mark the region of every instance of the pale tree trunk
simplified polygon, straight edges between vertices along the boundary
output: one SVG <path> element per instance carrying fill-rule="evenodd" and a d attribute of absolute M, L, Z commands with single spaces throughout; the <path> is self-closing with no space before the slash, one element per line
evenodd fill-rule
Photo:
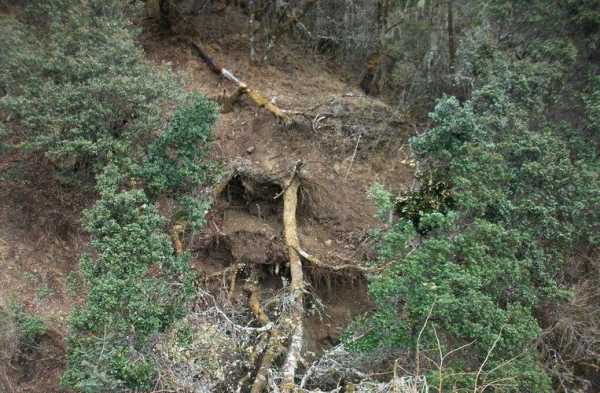
<path fill-rule="evenodd" d="M 438 25 L 438 21 L 437 2 L 432 0 L 429 18 L 429 49 L 425 57 L 424 65 L 427 83 L 431 83 L 433 80 L 433 67 L 436 61 L 436 60 L 440 46 L 440 33 L 437 26 L 444 26 L 440 23 Z M 440 22 L 443 21 L 443 15 Z"/>
<path fill-rule="evenodd" d="M 146 17 L 151 18 L 158 20 L 160 17 L 160 15 L 159 0 L 146 0 L 145 3 Z"/>
<path fill-rule="evenodd" d="M 260 92 L 251 88 L 239 79 L 228 70 L 216 64 L 207 54 L 202 47 L 191 39 L 181 37 L 181 39 L 191 47 L 193 54 L 201 59 L 208 67 L 212 72 L 234 83 L 238 88 L 230 97 L 226 98 L 226 106 L 230 106 L 243 95 L 246 95 L 257 107 L 266 109 L 270 113 L 285 126 L 291 126 L 294 122 L 287 114 Z"/>
<path fill-rule="evenodd" d="M 300 247 L 297 230 L 296 215 L 298 196 L 298 191 L 300 184 L 298 176 L 294 173 L 290 183 L 284 193 L 284 232 L 285 240 L 288 250 L 288 254 L 291 276 L 291 288 L 292 304 L 289 319 L 289 323 L 291 327 L 291 335 L 288 346 L 288 351 L 285 362 L 283 366 L 283 379 L 281 387 L 282 393 L 289 393 L 293 391 L 295 386 L 295 377 L 297 366 L 300 360 L 304 338 L 303 326 L 304 308 L 303 296 L 304 294 L 304 280 L 301 260 L 298 251 Z"/>

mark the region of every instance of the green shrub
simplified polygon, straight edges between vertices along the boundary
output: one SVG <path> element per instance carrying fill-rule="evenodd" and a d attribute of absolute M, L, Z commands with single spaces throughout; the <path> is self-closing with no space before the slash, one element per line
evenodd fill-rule
<path fill-rule="evenodd" d="M 0 358 L 8 364 L 16 358 L 28 352 L 32 352 L 36 349 L 40 339 L 47 332 L 47 328 L 41 318 L 24 310 L 24 307 L 11 301 L 6 308 L 0 308 L 0 329 L 1 327 L 0 342 L 2 348 L 0 351 Z"/>
<path fill-rule="evenodd" d="M 85 302 L 72 311 L 69 318 L 70 330 L 67 340 L 67 366 L 61 382 L 67 388 L 85 392 L 150 390 L 156 377 L 155 365 L 148 359 L 152 349 L 152 338 L 185 314 L 192 281 L 187 255 L 175 256 L 168 233 L 173 221 L 189 223 L 194 230 L 202 225 L 210 203 L 209 190 L 219 168 L 209 158 L 216 107 L 201 96 L 186 94 L 179 80 L 166 68 L 150 65 L 134 40 L 135 32 L 122 7 L 127 6 L 120 1 L 72 0 L 33 0 L 18 16 L 0 16 L 0 132 L 2 136 L 2 152 L 15 151 L 23 163 L 38 162 L 49 167 L 51 174 L 73 190 L 86 191 L 94 187 L 99 198 L 95 205 L 83 212 L 82 224 L 91 236 L 90 251 L 82 256 L 80 263 L 82 282 L 77 284 L 85 293 Z M 163 218 L 156 207 L 159 199 L 172 199 L 176 207 L 172 217 Z M 37 325 L 31 320 L 24 320 L 25 337 L 35 337 Z"/>
<path fill-rule="evenodd" d="M 177 109 L 169 126 L 148 148 L 148 153 L 138 162 L 125 166 L 130 172 L 122 173 L 118 165 L 108 164 L 98 178 L 97 187 L 100 197 L 95 206 L 85 211 L 82 219 L 84 227 L 91 235 L 91 243 L 94 253 L 81 257 L 81 269 L 88 291 L 85 304 L 71 312 L 68 365 L 62 381 L 64 385 L 85 392 L 148 389 L 156 377 L 155 365 L 145 359 L 152 349 L 151 337 L 163 331 L 186 313 L 187 299 L 191 298 L 193 276 L 188 267 L 188 255 L 174 255 L 166 221 L 159 213 L 155 205 L 158 198 L 165 196 L 188 202 L 201 209 L 177 219 L 193 220 L 196 225 L 202 225 L 210 202 L 204 194 L 196 195 L 198 187 L 208 187 L 215 176 L 214 166 L 207 162 L 212 126 L 216 118 L 214 106 L 201 97 L 193 96 L 188 105 Z M 106 349 L 101 359 L 95 358 L 101 348 Z M 141 188 L 130 188 L 130 184 L 136 184 Z"/>
<path fill-rule="evenodd" d="M 47 328 L 41 319 L 37 316 L 26 312 L 20 305 L 12 304 L 9 308 L 11 316 L 14 319 L 16 331 L 18 339 L 18 347 L 21 351 L 25 351 L 35 349 L 40 337 L 46 333 Z"/>
<path fill-rule="evenodd" d="M 18 18 L 3 16 L 0 25 L 0 108 L 0 130 L 4 130 L 5 148 L 17 148 L 20 152 L 45 156 L 53 166 L 55 175 L 69 184 L 74 182 L 90 184 L 106 163 L 116 158 L 122 160 L 139 158 L 147 144 L 154 139 L 154 134 L 164 126 L 167 104 L 179 100 L 183 92 L 179 83 L 166 68 L 157 67 L 147 63 L 142 50 L 134 41 L 135 33 L 117 1 L 73 0 L 29 1 L 25 12 Z"/>
<path fill-rule="evenodd" d="M 468 342 L 473 343 L 448 361 L 444 388 L 473 386 L 474 373 L 490 352 L 482 377 L 488 381 L 498 378 L 510 378 L 511 382 L 494 390 L 509 392 L 549 392 L 550 383 L 537 358 L 534 344 L 541 332 L 536 310 L 543 304 L 556 304 L 568 295 L 561 284 L 562 268 L 578 250 L 598 244 L 600 189 L 596 157 L 569 150 L 585 143 L 580 135 L 542 121 L 532 126 L 531 119 L 544 119 L 546 100 L 537 99 L 538 90 L 528 88 L 527 73 L 539 67 L 518 62 L 497 67 L 498 63 L 491 63 L 472 99 L 461 105 L 454 97 L 441 98 L 431 116 L 433 128 L 411 140 L 412 150 L 423 168 L 421 189 L 397 199 L 378 187 L 373 192 L 380 209 L 379 217 L 396 217 L 380 236 L 379 262 L 393 262 L 391 266 L 370 279 L 369 291 L 377 309 L 371 316 L 354 327 L 366 333 L 355 345 L 355 349 L 370 350 L 385 346 L 415 349 L 417 336 L 431 310 L 430 322 L 420 344 L 429 351 L 437 346 L 433 326 L 439 335 L 441 349 L 447 352 Z M 544 71 L 532 78 L 540 83 L 555 75 Z M 431 177 L 444 179 L 445 188 L 432 187 Z M 463 373 L 457 379 L 450 370 Z"/>
<path fill-rule="evenodd" d="M 153 364 L 145 359 L 143 352 L 150 350 L 146 347 L 139 351 L 130 345 L 126 336 L 120 337 L 112 334 L 108 327 L 105 327 L 105 332 L 98 336 L 68 337 L 67 344 L 69 349 L 68 358 L 68 366 L 61 379 L 63 385 L 84 393 L 130 391 L 146 391 L 150 390 L 156 377 L 156 371 Z"/>
<path fill-rule="evenodd" d="M 173 198 L 177 205 L 177 210 L 173 213 L 177 221 L 185 221 L 191 223 L 192 229 L 196 229 L 204 224 L 204 217 L 209 207 L 206 198 L 198 198 L 194 196 L 203 185 L 212 184 L 219 171 L 215 162 L 208 159 L 212 140 L 212 127 L 216 121 L 217 113 L 215 104 L 200 95 L 193 94 L 177 108 L 167 128 L 149 145 L 147 154 L 136 174 L 142 179 L 147 193 L 152 197 L 167 195 Z"/>

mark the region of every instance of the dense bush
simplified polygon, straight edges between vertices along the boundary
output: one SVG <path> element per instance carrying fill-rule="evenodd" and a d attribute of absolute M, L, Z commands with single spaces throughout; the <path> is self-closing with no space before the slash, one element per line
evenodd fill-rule
<path fill-rule="evenodd" d="M 146 191 L 151 197 L 155 198 L 161 195 L 167 195 L 174 199 L 178 210 L 174 212 L 175 220 L 189 222 L 193 231 L 203 224 L 204 215 L 209 207 L 205 199 L 191 196 L 200 186 L 212 183 L 215 175 L 219 172 L 217 163 L 208 159 L 211 144 L 212 134 L 211 130 L 217 115 L 215 105 L 203 97 L 193 93 L 186 101 L 182 102 L 174 114 L 168 126 L 148 147 L 147 153 L 139 166 L 134 170 L 134 174 L 142 179 Z"/>
<path fill-rule="evenodd" d="M 71 334 L 68 341 L 69 345 L 68 367 L 63 377 L 63 384 L 84 392 L 131 389 L 150 389 L 156 375 L 153 364 L 144 357 L 152 350 L 151 337 L 167 328 L 177 319 L 185 315 L 185 307 L 191 294 L 193 277 L 187 263 L 188 255 L 175 256 L 168 234 L 167 224 L 155 207 L 158 197 L 170 195 L 185 199 L 200 209 L 178 219 L 193 220 L 196 225 L 202 224 L 209 202 L 205 197 L 196 195 L 196 187 L 209 184 L 215 173 L 214 168 L 205 161 L 211 138 L 211 128 L 215 120 L 215 110 L 204 98 L 192 96 L 189 102 L 176 110 L 168 127 L 149 145 L 147 154 L 140 162 L 125 166 L 130 172 L 123 174 L 123 168 L 113 164 L 106 165 L 96 184 L 101 197 L 94 207 L 84 212 L 83 225 L 92 236 L 91 244 L 95 254 L 82 256 L 81 267 L 89 291 L 84 306 L 73 311 L 70 318 Z M 130 188 L 132 182 L 142 188 Z M 144 187 L 152 197 L 148 197 Z"/>
<path fill-rule="evenodd" d="M 451 204 L 423 204 L 424 191 L 431 192 L 427 182 L 413 194 L 398 200 L 378 186 L 373 193 L 384 218 L 394 211 L 398 216 L 381 236 L 380 261 L 394 263 L 370 281 L 370 293 L 378 309 L 365 323 L 366 335 L 354 345 L 360 349 L 372 349 L 384 346 L 415 348 L 418 333 L 431 313 L 420 344 L 428 350 L 441 346 L 442 351 L 450 351 L 466 343 L 473 343 L 448 360 L 444 374 L 433 373 L 429 378 L 437 383 L 442 374 L 444 389 L 481 385 L 501 378 L 504 382 L 493 391 L 520 392 L 550 392 L 550 382 L 535 351 L 535 343 L 540 335 L 541 307 L 559 302 L 568 297 L 565 275 L 568 263 L 577 253 L 599 244 L 600 190 L 596 156 L 579 133 L 545 120 L 546 108 L 554 102 L 556 84 L 560 82 L 565 64 L 525 60 L 509 61 L 499 60 L 493 56 L 478 59 L 482 68 L 473 97 L 462 105 L 454 96 L 441 98 L 431 116 L 434 127 L 411 140 L 412 151 L 423 169 L 422 179 L 431 176 L 444 180 L 445 187 L 438 189 L 450 195 L 437 200 L 450 200 Z M 485 362 L 479 380 L 475 381 L 476 371 Z M 593 109 L 593 94 L 587 101 Z M 413 206 L 426 207 L 416 211 Z"/>
<path fill-rule="evenodd" d="M 84 212 L 82 223 L 91 236 L 90 251 L 80 259 L 86 292 L 85 302 L 71 312 L 67 348 L 67 368 L 61 381 L 65 387 L 85 392 L 150 390 L 156 376 L 155 365 L 148 360 L 153 337 L 184 315 L 192 279 L 185 255 L 175 255 L 168 233 L 173 222 L 190 223 L 193 230 L 201 226 L 210 203 L 206 190 L 214 179 L 217 167 L 208 158 L 217 108 L 203 97 L 186 94 L 181 84 L 170 71 L 147 63 L 142 50 L 134 41 L 135 33 L 123 8 L 125 4 L 118 1 L 76 0 L 30 1 L 18 17 L 3 17 L 0 27 L 0 127 L 4 151 L 15 151 L 20 158 L 35 156 L 53 169 L 49 172 L 64 184 L 95 188 L 99 198 L 95 205 Z M 176 208 L 166 213 L 174 217 L 163 218 L 156 207 L 159 199 Z M 31 323 L 25 323 L 26 332 L 37 327 Z"/>
<path fill-rule="evenodd" d="M 165 232 L 165 222 L 142 190 L 119 191 L 120 179 L 110 166 L 99 183 L 101 196 L 97 204 L 84 214 L 84 226 L 92 235 L 91 245 L 95 251 L 95 258 L 88 255 L 82 257 L 81 268 L 89 289 L 85 305 L 73 311 L 70 316 L 71 334 L 69 340 L 69 365 L 62 382 L 81 391 L 96 391 L 120 387 L 139 388 L 148 388 L 154 376 L 153 366 L 143 360 L 143 352 L 149 350 L 148 338 L 166 327 L 177 318 L 183 315 L 186 294 L 185 277 L 188 273 L 185 257 L 174 256 L 170 241 Z"/>
<path fill-rule="evenodd" d="M 69 182 L 91 183 L 107 162 L 116 157 L 138 157 L 142 149 L 165 124 L 166 104 L 176 102 L 182 94 L 181 86 L 167 69 L 149 65 L 144 58 L 143 52 L 134 42 L 134 30 L 120 8 L 119 1 L 71 0 L 42 1 L 29 1 L 25 12 L 17 17 L 3 17 L 0 26 L 0 109 L 0 130 L 4 129 L 3 143 L 5 149 L 16 148 L 21 155 L 32 154 L 45 157 L 54 167 L 54 174 Z"/>

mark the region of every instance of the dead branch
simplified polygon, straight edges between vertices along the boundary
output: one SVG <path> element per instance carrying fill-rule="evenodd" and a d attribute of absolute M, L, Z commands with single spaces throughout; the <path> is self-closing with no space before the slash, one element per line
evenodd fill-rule
<path fill-rule="evenodd" d="M 274 329 L 270 334 L 268 344 L 261 361 L 260 367 L 258 369 L 257 374 L 251 389 L 251 393 L 261 393 L 266 386 L 268 375 L 274 361 L 284 349 L 283 344 L 282 346 L 283 337 L 279 329 Z"/>
<path fill-rule="evenodd" d="M 179 37 L 179 39 L 187 44 L 192 49 L 192 54 L 202 60 L 212 72 L 234 83 L 238 88 L 236 92 L 227 99 L 227 106 L 232 106 L 234 98 L 237 101 L 242 95 L 246 95 L 257 107 L 266 109 L 279 121 L 286 126 L 291 126 L 293 123 L 292 119 L 285 114 L 281 109 L 268 99 L 265 95 L 258 91 L 250 88 L 245 83 L 240 80 L 228 70 L 218 65 L 206 52 L 200 45 L 190 38 L 186 37 Z"/>
<path fill-rule="evenodd" d="M 353 264 L 333 265 L 329 265 L 324 263 L 314 256 L 302 249 L 298 247 L 297 251 L 300 256 L 307 261 L 316 266 L 320 268 L 329 270 L 334 271 L 351 271 L 359 273 L 374 273 L 380 270 L 376 268 L 371 268 Z"/>
<path fill-rule="evenodd" d="M 251 389 L 251 393 L 261 393 L 266 386 L 268 373 L 272 366 L 274 360 L 283 351 L 282 340 L 282 336 L 278 328 L 274 328 L 268 335 L 268 341 L 253 383 Z M 255 275 L 253 274 L 246 284 L 245 288 L 249 295 L 249 306 L 251 311 L 257 320 L 264 326 L 272 323 L 260 304 L 260 289 L 257 284 Z"/>
<path fill-rule="evenodd" d="M 246 326 L 242 326 L 237 324 L 229 318 L 225 312 L 219 308 L 219 304 L 213 295 L 197 286 L 198 296 L 211 300 L 215 312 L 230 326 L 240 331 L 261 333 L 273 329 L 273 324 L 269 323 L 266 325 L 259 328 L 254 328 Z"/>

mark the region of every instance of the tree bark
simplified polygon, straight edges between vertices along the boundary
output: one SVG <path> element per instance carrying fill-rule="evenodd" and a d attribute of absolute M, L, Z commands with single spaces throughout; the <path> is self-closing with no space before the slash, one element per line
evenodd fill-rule
<path fill-rule="evenodd" d="M 291 314 L 289 318 L 289 323 L 292 329 L 288 347 L 288 351 L 285 362 L 283 366 L 283 379 L 281 387 L 282 393 L 288 393 L 293 391 L 295 385 L 294 381 L 298 362 L 299 362 L 303 346 L 303 324 L 304 304 L 303 300 L 304 288 L 304 282 L 302 266 L 300 256 L 297 250 L 300 248 L 299 240 L 297 230 L 296 213 L 298 196 L 298 191 L 300 182 L 295 171 L 290 183 L 284 193 L 284 236 L 287 247 L 290 266 L 291 278 L 291 291 L 292 297 Z"/>
<path fill-rule="evenodd" d="M 172 226 L 171 231 L 171 238 L 173 245 L 174 251 L 177 256 L 181 255 L 183 252 L 183 243 L 181 240 L 181 234 L 183 233 L 184 229 L 184 224 L 177 222 Z"/>
<path fill-rule="evenodd" d="M 447 20 L 448 35 L 449 63 L 449 73 L 453 75 L 455 71 L 456 53 L 456 47 L 454 25 L 453 4 L 453 0 L 447 0 Z"/>
<path fill-rule="evenodd" d="M 256 0 L 249 0 L 249 22 L 250 46 L 250 58 L 251 62 L 256 63 L 256 35 L 257 29 L 255 28 L 256 20 Z"/>

